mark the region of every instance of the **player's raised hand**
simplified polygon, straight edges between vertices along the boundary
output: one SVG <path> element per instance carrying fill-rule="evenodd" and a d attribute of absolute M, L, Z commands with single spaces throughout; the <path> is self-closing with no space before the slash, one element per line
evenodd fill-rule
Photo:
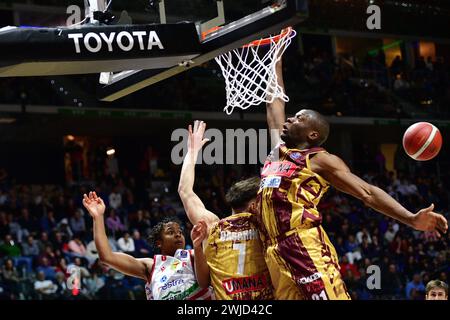
<path fill-rule="evenodd" d="M 433 212 L 434 208 L 434 203 L 429 207 L 421 210 L 416 213 L 413 218 L 412 225 L 415 229 L 422 231 L 433 231 L 437 232 L 438 231 L 442 233 L 446 233 L 448 229 L 448 224 L 446 219 L 443 215 Z"/>
<path fill-rule="evenodd" d="M 205 221 L 201 220 L 200 220 L 193 228 L 191 232 L 191 240 L 192 238 L 194 248 L 198 248 L 201 247 L 203 240 L 206 238 L 207 234 L 207 225 Z"/>
<path fill-rule="evenodd" d="M 196 153 L 197 153 L 201 150 L 205 143 L 209 141 L 209 139 L 204 138 L 204 134 L 206 129 L 206 123 L 202 121 L 197 120 L 194 122 L 194 126 L 192 129 L 192 125 L 189 125 L 188 147 L 189 151 Z"/>
<path fill-rule="evenodd" d="M 84 206 L 88 211 L 92 218 L 96 218 L 104 215 L 105 209 L 105 205 L 103 201 L 100 197 L 97 196 L 95 192 L 89 192 L 89 196 L 85 194 L 84 193 L 83 200 L 83 204 Z"/>

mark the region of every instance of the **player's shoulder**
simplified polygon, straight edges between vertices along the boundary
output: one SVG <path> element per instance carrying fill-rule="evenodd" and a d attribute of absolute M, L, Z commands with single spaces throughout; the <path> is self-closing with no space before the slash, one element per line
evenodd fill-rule
<path fill-rule="evenodd" d="M 324 150 L 323 152 L 317 152 L 314 157 L 310 158 L 310 163 L 312 167 L 312 169 L 318 169 L 316 170 L 325 169 L 336 169 L 342 166 L 346 166 L 342 159 L 338 156 L 334 154 L 328 152 Z"/>
<path fill-rule="evenodd" d="M 320 150 L 321 151 L 318 150 L 316 151 L 314 157 L 311 158 L 311 161 L 327 163 L 333 164 L 337 162 L 342 161 L 342 159 L 338 156 L 332 153 L 331 153 L 324 149 Z"/>

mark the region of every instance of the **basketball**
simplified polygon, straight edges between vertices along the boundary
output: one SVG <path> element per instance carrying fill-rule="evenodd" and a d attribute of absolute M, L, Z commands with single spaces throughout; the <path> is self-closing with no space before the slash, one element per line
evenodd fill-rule
<path fill-rule="evenodd" d="M 427 161 L 432 159 L 438 155 L 440 151 L 442 144 L 442 137 L 439 129 L 432 124 L 427 122 L 419 122 L 410 126 L 406 131 L 403 137 L 403 146 L 405 151 L 409 156 L 415 160 L 420 161 Z"/>

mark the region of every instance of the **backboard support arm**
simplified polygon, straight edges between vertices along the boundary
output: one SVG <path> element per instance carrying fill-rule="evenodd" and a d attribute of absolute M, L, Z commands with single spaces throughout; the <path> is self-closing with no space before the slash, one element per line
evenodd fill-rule
<path fill-rule="evenodd" d="M 218 26 L 224 25 L 226 21 L 225 20 L 225 16 L 224 5 L 223 0 L 217 0 L 216 2 L 218 15 L 214 18 L 200 25 L 200 36 L 204 32 L 210 30 L 215 27 Z"/>
<path fill-rule="evenodd" d="M 89 17 L 91 22 L 98 23 L 99 21 L 94 18 L 94 13 L 98 11 L 104 12 L 107 8 L 108 0 L 85 0 L 86 9 L 86 13 L 88 17 Z"/>

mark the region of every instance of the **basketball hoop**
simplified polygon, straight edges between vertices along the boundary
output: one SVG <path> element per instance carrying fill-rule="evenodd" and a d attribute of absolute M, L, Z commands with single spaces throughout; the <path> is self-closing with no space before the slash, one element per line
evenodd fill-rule
<path fill-rule="evenodd" d="M 266 38 L 254 41 L 242 47 L 221 55 L 215 58 L 221 69 L 225 80 L 227 104 L 224 110 L 229 116 L 234 110 L 234 108 L 247 109 L 252 106 L 264 103 L 271 103 L 278 98 L 288 103 L 289 98 L 284 92 L 282 87 L 278 85 L 276 70 L 276 64 L 280 59 L 292 40 L 296 35 L 296 31 L 291 27 L 282 30 L 280 34 Z M 266 53 L 261 51 L 263 47 L 268 48 Z"/>

